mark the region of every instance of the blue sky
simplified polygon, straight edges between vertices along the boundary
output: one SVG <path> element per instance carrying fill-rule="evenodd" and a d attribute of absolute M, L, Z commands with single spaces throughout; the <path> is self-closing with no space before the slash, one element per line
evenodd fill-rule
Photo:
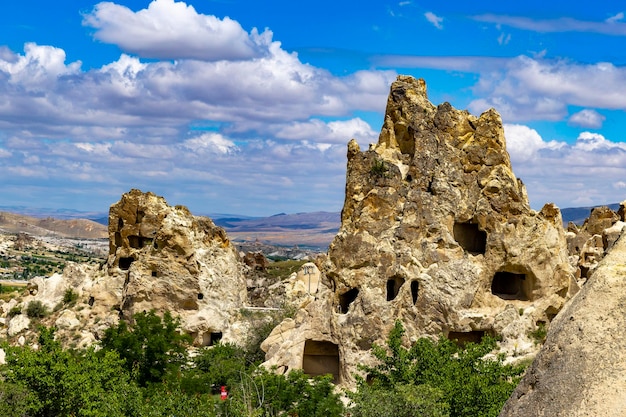
<path fill-rule="evenodd" d="M 401 73 L 426 79 L 430 98 L 436 105 L 444 101 L 477 115 L 492 106 L 501 112 L 514 171 L 526 184 L 532 206 L 537 209 L 548 201 L 566 207 L 611 203 L 626 200 L 626 10 L 612 2 L 578 3 L 555 1 L 496 2 L 424 1 L 303 1 L 171 0 L 102 2 L 81 0 L 51 3 L 38 0 L 24 0 L 1 5 L 0 21 L 0 204 L 105 212 L 128 189 L 138 188 L 165 196 L 169 203 L 187 205 L 193 212 L 268 215 L 280 212 L 339 211 L 344 201 L 346 144 L 354 136 L 364 148 L 377 140 L 390 83 Z"/>

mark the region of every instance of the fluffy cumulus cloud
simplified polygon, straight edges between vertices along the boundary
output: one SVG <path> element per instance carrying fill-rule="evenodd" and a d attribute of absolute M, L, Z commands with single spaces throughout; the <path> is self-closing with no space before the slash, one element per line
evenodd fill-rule
<path fill-rule="evenodd" d="M 490 107 L 495 107 L 500 111 L 504 119 L 510 122 L 533 120 L 561 120 L 566 118 L 568 105 L 612 109 L 626 109 L 626 96 L 620 93 L 626 88 L 626 68 L 609 63 L 583 64 L 575 63 L 564 60 L 549 60 L 538 57 L 521 56 L 506 62 L 502 62 L 500 67 L 481 74 L 479 81 L 474 87 L 475 94 L 480 97 L 469 104 L 470 110 L 479 113 Z M 592 116 L 589 111 L 577 117 Z M 595 117 L 595 123 L 599 121 L 602 117 Z"/>
<path fill-rule="evenodd" d="M 25 44 L 23 53 L 0 47 L 0 157 L 4 168 L 0 172 L 0 190 L 18 203 L 29 204 L 36 198 L 55 206 L 55 193 L 59 194 L 57 205 L 64 206 L 61 195 L 83 196 L 90 209 L 101 194 L 103 210 L 131 187 L 154 191 L 206 212 L 214 210 L 253 214 L 268 214 L 268 200 L 280 211 L 339 209 L 343 200 L 346 143 L 353 137 L 365 144 L 376 140 L 377 135 L 369 124 L 354 115 L 360 111 L 383 112 L 389 86 L 397 74 L 392 71 L 365 70 L 339 76 L 300 61 L 297 55 L 283 49 L 269 32 L 245 31 L 237 21 L 200 14 L 187 4 L 170 0 L 154 0 L 144 10 L 134 11 L 111 2 L 100 3 L 84 17 L 84 24 L 93 28 L 96 40 L 116 44 L 124 51 L 118 59 L 95 69 L 83 70 L 79 61 L 67 63 L 63 49 L 32 43 Z"/>
<path fill-rule="evenodd" d="M 424 14 L 424 17 L 434 26 L 438 29 L 443 29 L 443 27 L 442 23 L 444 19 L 429 11 Z"/>
<path fill-rule="evenodd" d="M 568 124 L 585 128 L 592 128 L 596 129 L 601 128 L 603 123 L 606 118 L 602 115 L 596 111 L 592 109 L 584 109 L 571 115 L 568 120 Z"/>
<path fill-rule="evenodd" d="M 172 59 L 227 60 L 248 59 L 268 54 L 268 47 L 271 43 L 272 33 L 267 30 L 261 34 L 255 28 L 249 33 L 244 30 L 238 22 L 229 18 L 220 19 L 215 16 L 200 14 L 190 5 L 172 0 L 153 0 L 146 9 L 135 12 L 124 6 L 109 2 L 98 3 L 90 13 L 84 15 L 84 25 L 94 28 L 94 38 L 100 41 L 117 45 L 124 51 L 147 58 Z"/>
<path fill-rule="evenodd" d="M 588 132 L 582 132 L 573 144 L 556 141 L 546 141 L 535 130 L 523 125 L 505 125 L 505 131 L 507 146 L 515 173 L 527 186 L 532 206 L 539 209 L 545 202 L 554 202 L 561 207 L 569 207 L 573 205 L 587 205 L 604 204 L 621 201 L 626 198 L 626 192 L 621 192 L 626 176 L 626 144 L 609 140 L 599 134 Z M 613 201 L 607 201 L 607 196 L 613 196 Z"/>

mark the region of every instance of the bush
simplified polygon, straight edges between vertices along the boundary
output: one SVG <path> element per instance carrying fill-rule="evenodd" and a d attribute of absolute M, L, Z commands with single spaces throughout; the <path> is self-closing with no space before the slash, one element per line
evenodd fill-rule
<path fill-rule="evenodd" d="M 47 307 L 42 302 L 38 300 L 30 301 L 27 307 L 26 313 L 29 318 L 42 318 L 47 316 L 49 312 Z"/>
<path fill-rule="evenodd" d="M 134 325 L 131 327 L 123 320 L 116 326 L 106 330 L 102 340 L 103 351 L 116 351 L 124 361 L 128 371 L 134 374 L 137 381 L 142 387 L 150 383 L 160 382 L 171 373 L 176 373 L 186 361 L 186 348 L 191 338 L 178 332 L 179 320 L 172 317 L 167 311 L 161 319 L 153 310 L 147 313 L 139 313 L 134 316 Z"/>
<path fill-rule="evenodd" d="M 75 304 L 78 298 L 78 294 L 75 292 L 70 288 L 65 291 L 63 298 L 63 303 L 69 306 L 71 306 Z"/>
<path fill-rule="evenodd" d="M 11 318 L 17 315 L 22 314 L 22 306 L 20 305 L 15 305 L 15 306 L 11 308 L 7 314 L 8 317 Z"/>
<path fill-rule="evenodd" d="M 522 366 L 503 365 L 504 357 L 499 356 L 492 360 L 484 357 L 496 347 L 496 340 L 487 336 L 478 344 L 469 343 L 462 348 L 442 336 L 437 343 L 425 338 L 419 339 L 409 350 L 402 346 L 402 337 L 405 329 L 398 320 L 390 333 L 385 347 L 373 346 L 373 353 L 380 363 L 376 366 L 362 368 L 369 376 L 373 382 L 371 389 L 361 377 L 357 393 L 353 395 L 355 410 L 367 410 L 380 405 L 371 403 L 379 400 L 374 390 L 398 391 L 403 402 L 437 410 L 443 414 L 448 409 L 451 417 L 497 416 L 506 401 L 519 381 L 524 370 Z M 406 387 L 423 387 L 408 392 Z M 431 393 L 442 393 L 438 400 L 432 401 L 438 396 Z M 422 396 L 430 390 L 429 398 Z"/>

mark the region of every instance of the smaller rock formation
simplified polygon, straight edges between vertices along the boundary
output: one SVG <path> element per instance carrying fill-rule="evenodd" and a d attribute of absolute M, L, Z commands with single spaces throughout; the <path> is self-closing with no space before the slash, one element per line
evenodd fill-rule
<path fill-rule="evenodd" d="M 580 228 L 571 223 L 568 226 L 566 236 L 571 263 L 576 269 L 575 275 L 579 285 L 583 285 L 586 280 L 592 275 L 602 259 L 612 247 L 626 225 L 624 215 L 626 202 L 621 202 L 618 214 L 605 206 L 592 209 L 589 217 Z"/>
<path fill-rule="evenodd" d="M 582 288 L 552 322 L 546 341 L 529 370 L 502 410 L 500 417 L 531 417 L 535 416 L 566 417 L 574 416 L 583 417 L 620 417 L 626 414 L 626 352 L 623 338 L 626 320 L 626 240 L 623 234 L 598 265 L 595 271 Z M 601 228 L 609 225 L 604 223 Z"/>

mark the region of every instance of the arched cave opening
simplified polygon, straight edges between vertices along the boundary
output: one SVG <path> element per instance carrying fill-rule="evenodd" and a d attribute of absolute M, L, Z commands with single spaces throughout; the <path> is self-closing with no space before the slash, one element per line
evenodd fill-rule
<path fill-rule="evenodd" d="M 114 237 L 114 242 L 116 247 L 120 247 L 122 245 L 122 241 L 121 234 L 120 232 L 115 232 Z"/>
<path fill-rule="evenodd" d="M 412 281 L 411 282 L 411 292 L 413 304 L 415 305 L 417 302 L 419 291 L 419 282 L 415 280 L 414 280 Z"/>
<path fill-rule="evenodd" d="M 479 229 L 478 224 L 472 223 L 459 223 L 455 222 L 453 229 L 454 238 L 461 247 L 466 251 L 473 254 L 484 254 L 486 250 L 486 244 L 487 236 L 486 232 Z"/>
<path fill-rule="evenodd" d="M 532 279 L 527 274 L 504 271 L 499 271 L 494 276 L 491 287 L 491 293 L 505 300 L 514 300 L 527 301 L 531 300 L 533 286 Z"/>
<path fill-rule="evenodd" d="M 302 367 L 304 373 L 311 376 L 317 376 L 329 374 L 333 375 L 333 382 L 337 385 L 340 381 L 340 359 L 338 345 L 332 342 L 324 341 L 306 340 L 304 347 Z"/>
<path fill-rule="evenodd" d="M 124 223 L 122 218 L 118 218 L 118 230 L 121 230 L 123 228 L 124 224 Z"/>
<path fill-rule="evenodd" d="M 405 281 L 403 277 L 399 276 L 395 276 L 389 279 L 388 279 L 386 287 L 387 289 L 387 296 L 385 300 L 390 301 L 394 300 L 397 296 L 401 287 Z"/>
<path fill-rule="evenodd" d="M 485 330 L 474 330 L 472 331 L 466 332 L 450 331 L 448 334 L 448 339 L 452 341 L 459 346 L 463 347 L 469 343 L 480 343 L 485 335 Z"/>
<path fill-rule="evenodd" d="M 128 270 L 133 262 L 134 262 L 134 258 L 132 257 L 121 257 L 119 260 L 119 268 L 123 270 Z"/>
<path fill-rule="evenodd" d="M 343 314 L 347 313 L 350 306 L 354 302 L 357 297 L 359 293 L 358 288 L 354 288 L 340 295 L 339 296 L 340 310 L 339 312 Z"/>
<path fill-rule="evenodd" d="M 204 296 L 204 294 L 202 293 L 198 293 L 197 295 L 197 299 L 199 300 L 203 300 Z"/>

